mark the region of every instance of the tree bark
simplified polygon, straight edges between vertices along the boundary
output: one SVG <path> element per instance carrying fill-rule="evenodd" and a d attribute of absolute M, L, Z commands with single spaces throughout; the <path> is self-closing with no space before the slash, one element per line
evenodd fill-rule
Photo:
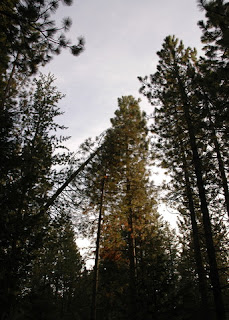
<path fill-rule="evenodd" d="M 53 194 L 42 209 L 41 210 L 41 211 L 46 212 L 49 208 L 49 207 L 53 205 L 53 204 L 57 198 L 62 192 L 70 183 L 85 167 L 98 153 L 101 150 L 102 146 L 100 146 L 95 152 L 91 154 L 87 160 L 82 164 L 80 166 L 77 170 L 73 172 L 67 180 L 63 183 L 61 187 L 59 187 L 57 191 Z"/>
<path fill-rule="evenodd" d="M 182 155 L 183 161 L 183 165 L 185 177 L 186 190 L 186 194 L 188 199 L 188 204 L 190 213 L 192 229 L 194 247 L 194 251 L 196 266 L 199 282 L 199 289 L 201 300 L 202 317 L 207 320 L 211 319 L 208 304 L 207 290 L 207 286 L 205 272 L 202 259 L 200 245 L 198 228 L 196 220 L 196 216 L 193 198 L 193 194 L 190 182 L 187 166 L 186 158 L 184 153 L 184 151 Z"/>
<path fill-rule="evenodd" d="M 1 101 L 1 107 L 3 111 L 5 108 L 5 104 L 6 100 L 8 97 L 8 95 L 10 87 L 14 74 L 15 74 L 16 66 L 17 63 L 20 55 L 19 51 L 18 51 L 15 59 L 12 65 L 13 65 L 12 70 L 11 70 L 9 78 L 6 84 L 6 87 L 4 91 L 2 100 Z"/>
<path fill-rule="evenodd" d="M 128 177 L 127 180 L 127 192 L 128 210 L 127 214 L 128 230 L 128 245 L 129 267 L 129 290 L 130 296 L 129 315 L 130 319 L 137 319 L 137 312 L 136 299 L 137 295 L 136 288 L 136 265 L 135 248 L 134 239 L 133 218 L 133 214 L 131 206 L 130 187 L 130 183 Z"/>
<path fill-rule="evenodd" d="M 100 242 L 101 230 L 102 216 L 103 208 L 104 192 L 105 182 L 106 176 L 104 176 L 102 180 L 100 202 L 99 214 L 98 223 L 97 235 L 96 246 L 95 262 L 94 271 L 93 287 L 92 296 L 91 315 L 91 320 L 96 320 L 97 302 L 97 296 L 99 281 L 99 268 L 100 256 L 99 258 L 100 250 Z"/>
<path fill-rule="evenodd" d="M 183 106 L 184 114 L 188 130 L 189 140 L 192 152 L 192 158 L 196 176 L 197 182 L 197 186 L 200 200 L 202 216 L 203 224 L 204 227 L 206 244 L 209 262 L 210 270 L 210 278 L 213 289 L 214 300 L 215 304 L 217 319 L 220 320 L 224 320 L 226 319 L 224 306 L 221 289 L 219 276 L 214 245 L 210 218 L 206 196 L 206 193 L 203 179 L 202 166 L 202 162 L 199 155 L 196 140 L 194 128 L 192 122 L 191 116 L 189 110 L 189 105 L 187 96 L 181 79 L 179 75 L 179 71 L 176 70 L 179 88 L 183 102 Z"/>
<path fill-rule="evenodd" d="M 224 163 L 222 158 L 220 149 L 220 145 L 218 141 L 216 132 L 214 124 L 212 120 L 209 108 L 207 108 L 208 110 L 208 114 L 210 126 L 210 129 L 212 134 L 212 138 L 214 145 L 218 163 L 219 172 L 220 172 L 223 190 L 224 190 L 225 204 L 228 216 L 229 219 L 229 193 L 227 179 L 225 172 L 225 168 Z"/>

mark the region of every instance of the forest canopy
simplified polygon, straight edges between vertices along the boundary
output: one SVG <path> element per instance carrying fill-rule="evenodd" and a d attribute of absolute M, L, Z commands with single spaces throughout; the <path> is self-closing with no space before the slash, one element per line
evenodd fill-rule
<path fill-rule="evenodd" d="M 68 49 L 76 57 L 84 51 L 84 40 L 81 36 L 75 45 L 65 36 L 72 24 L 69 18 L 65 19 L 60 27 L 53 20 L 61 2 L 70 6 L 72 1 L 26 0 L 3 0 L 0 5 L 0 200 L 1 207 L 0 224 L 0 315 L 3 320 L 30 319 L 44 320 L 53 319 L 117 319 L 226 320 L 229 315 L 228 225 L 229 211 L 228 172 L 228 113 L 229 5 L 224 0 L 198 1 L 198 5 L 205 13 L 205 20 L 197 22 L 202 32 L 203 55 L 199 56 L 195 48 L 187 47 L 174 35 L 167 35 L 158 54 L 156 70 L 149 70 L 150 75 L 138 77 L 140 93 L 147 98 L 153 113 L 153 123 L 149 123 L 147 114 L 141 110 L 141 100 L 129 95 L 117 99 L 117 108 L 110 122 L 110 127 L 98 137 L 88 138 L 75 153 L 66 148 L 66 141 L 70 138 L 61 133 L 67 128 L 58 121 L 63 113 L 59 103 L 65 96 L 56 88 L 54 75 L 36 75 L 37 71 L 63 49 Z M 173 230 L 163 218 L 158 205 L 163 198 L 178 214 L 177 230 Z M 88 252 L 94 261 L 94 268 L 86 268 L 87 255 L 82 256 L 76 242 L 78 236 L 90 238 L 91 246 Z M 166 170 L 169 176 L 168 183 L 160 188 L 155 185 L 152 172 L 155 165 Z"/>

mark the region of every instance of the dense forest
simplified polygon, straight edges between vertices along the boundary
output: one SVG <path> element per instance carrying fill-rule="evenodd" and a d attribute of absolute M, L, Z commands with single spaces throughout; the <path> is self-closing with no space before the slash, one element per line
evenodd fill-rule
<path fill-rule="evenodd" d="M 140 108 L 140 100 L 128 95 L 118 98 L 117 109 L 108 129 L 99 136 L 85 140 L 75 154 L 64 146 L 67 138 L 62 132 L 66 127 L 59 125 L 58 119 L 63 113 L 58 104 L 64 96 L 55 86 L 54 75 L 36 75 L 37 71 L 63 50 L 69 50 L 76 57 L 84 52 L 84 39 L 80 37 L 77 44 L 73 44 L 65 36 L 72 23 L 67 17 L 61 26 L 55 25 L 54 15 L 61 2 L 71 6 L 70 0 L 1 0 L 0 7 L 0 199 L 1 207 L 0 230 L 0 320 L 32 319 L 37 320 L 66 319 L 77 320 L 168 320 L 229 320 L 229 286 L 228 241 L 229 195 L 227 179 L 229 167 L 228 156 L 228 115 L 229 33 L 229 4 L 224 0 L 199 0 L 198 5 L 205 14 L 205 20 L 197 22 L 202 31 L 203 56 L 199 56 L 194 48 L 184 47 L 183 42 L 172 35 L 166 37 L 158 54 L 158 64 L 154 73 L 139 77 L 139 91 L 152 105 L 153 123 L 149 123 L 147 115 Z M 94 268 L 86 268 L 86 258 L 81 255 L 76 243 L 77 236 L 90 238 Z M 163 200 L 178 213 L 178 227 L 175 231 L 163 218 L 159 209 L 159 202 Z M 154 184 L 152 170 L 154 166 L 165 169 L 169 178 L 163 188 Z"/>

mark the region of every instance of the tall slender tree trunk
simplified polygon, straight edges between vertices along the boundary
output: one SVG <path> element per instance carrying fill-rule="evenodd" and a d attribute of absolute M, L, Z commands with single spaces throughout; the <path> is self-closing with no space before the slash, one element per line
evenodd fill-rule
<path fill-rule="evenodd" d="M 205 270 L 204 270 L 202 257 L 201 252 L 199 234 L 196 218 L 196 214 L 195 209 L 193 198 L 193 193 L 190 181 L 190 177 L 188 169 L 188 165 L 183 143 L 181 140 L 180 145 L 180 149 L 183 166 L 183 169 L 185 181 L 186 194 L 188 201 L 188 206 L 190 213 L 191 223 L 192 229 L 192 233 L 194 248 L 194 254 L 196 266 L 196 271 L 198 275 L 199 290 L 201 301 L 202 318 L 207 320 L 210 319 L 210 315 L 208 303 L 208 299 L 207 286 Z M 178 130 L 180 136 L 182 133 L 182 131 L 178 124 Z M 179 118 L 176 107 L 175 106 L 175 111 L 177 118 Z"/>
<path fill-rule="evenodd" d="M 128 245 L 129 267 L 129 288 L 130 296 L 129 315 L 130 319 L 137 319 L 137 312 L 136 299 L 137 295 L 136 284 L 136 261 L 135 248 L 134 237 L 133 218 L 133 214 L 131 204 L 130 187 L 130 183 L 128 177 L 127 180 L 127 192 L 128 210 L 127 214 L 128 226 Z"/>
<path fill-rule="evenodd" d="M 188 204 L 190 213 L 192 229 L 194 248 L 194 252 L 196 265 L 197 275 L 198 273 L 199 286 L 199 290 L 201 299 L 201 303 L 202 315 L 203 319 L 207 320 L 211 319 L 208 305 L 207 288 L 206 277 L 202 259 L 200 245 L 198 228 L 196 220 L 196 216 L 193 198 L 193 194 L 190 182 L 185 154 L 186 153 L 182 152 L 183 163 L 184 173 L 185 175 L 186 193 L 188 200 Z"/>
<path fill-rule="evenodd" d="M 227 179 L 226 177 L 224 164 L 223 160 L 221 156 L 220 148 L 216 134 L 214 129 L 213 134 L 213 140 L 217 157 L 219 170 L 220 172 L 222 182 L 223 190 L 224 190 L 225 204 L 228 215 L 228 219 L 229 217 L 229 193 Z"/>
<path fill-rule="evenodd" d="M 99 280 L 99 268 L 100 256 L 99 258 L 100 252 L 100 244 L 101 230 L 102 216 L 103 208 L 104 192 L 105 182 L 106 176 L 104 176 L 102 180 L 101 192 L 100 201 L 99 215 L 98 222 L 97 237 L 96 244 L 95 263 L 94 270 L 93 287 L 92 296 L 91 315 L 91 320 L 96 320 L 97 302 L 97 296 Z"/>
<path fill-rule="evenodd" d="M 220 320 L 224 320 L 226 319 L 224 306 L 221 289 L 219 276 L 214 245 L 210 218 L 206 196 L 206 193 L 203 179 L 202 166 L 202 162 L 199 155 L 196 140 L 195 133 L 189 109 L 189 105 L 187 96 L 181 79 L 179 73 L 177 66 L 175 66 L 178 83 L 181 95 L 183 102 L 183 106 L 184 114 L 188 130 L 189 140 L 192 152 L 193 162 L 196 177 L 197 181 L 197 186 L 199 194 L 203 223 L 205 235 L 206 244 L 208 256 L 210 269 L 210 278 L 213 289 L 214 300 L 215 304 L 217 319 Z"/>
<path fill-rule="evenodd" d="M 10 73 L 9 78 L 7 82 L 1 102 L 1 107 L 3 111 L 5 104 L 6 100 L 8 97 L 9 92 L 11 83 L 16 70 L 16 65 L 19 59 L 20 55 L 20 54 L 18 51 L 15 59 L 16 60 L 14 60 L 12 69 Z"/>
<path fill-rule="evenodd" d="M 227 178 L 226 176 L 224 162 L 221 155 L 220 146 L 217 136 L 214 124 L 212 120 L 209 108 L 207 108 L 208 110 L 208 115 L 210 126 L 211 134 L 214 145 L 215 150 L 217 158 L 219 171 L 220 173 L 222 184 L 222 185 L 224 192 L 225 202 L 225 206 L 227 211 L 228 217 L 229 219 L 229 194 Z"/>

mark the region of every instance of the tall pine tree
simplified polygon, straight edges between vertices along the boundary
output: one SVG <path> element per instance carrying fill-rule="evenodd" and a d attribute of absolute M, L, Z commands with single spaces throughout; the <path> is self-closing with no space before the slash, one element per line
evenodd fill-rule
<path fill-rule="evenodd" d="M 154 316 L 163 318 L 170 307 L 174 310 L 168 302 L 171 297 L 171 292 L 174 288 L 175 271 L 175 244 L 170 239 L 168 227 L 164 225 L 156 209 L 155 192 L 149 177 L 149 148 L 148 130 L 146 124 L 146 115 L 140 111 L 139 101 L 130 96 L 118 99 L 119 107 L 115 113 L 115 117 L 111 119 L 112 127 L 106 132 L 103 145 L 99 153 L 88 167 L 88 171 L 84 173 L 82 180 L 87 192 L 93 213 L 97 206 L 97 213 L 101 204 L 101 180 L 106 176 L 104 186 L 102 224 L 101 222 L 99 280 L 97 306 L 97 316 L 101 319 L 107 316 L 123 319 L 141 319 Z"/>
<path fill-rule="evenodd" d="M 210 276 L 214 295 L 216 310 L 219 319 L 224 319 L 225 317 L 219 277 L 219 271 L 217 265 L 216 252 L 213 239 L 213 222 L 210 217 L 210 198 L 208 195 L 212 185 L 212 181 L 209 181 L 209 168 L 207 162 L 208 141 L 206 141 L 205 120 L 201 112 L 202 101 L 199 103 L 196 92 L 197 88 L 195 81 L 197 59 L 195 50 L 191 50 L 190 48 L 184 49 L 183 44 L 173 37 L 167 37 L 164 42 L 162 50 L 158 54 L 160 58 L 156 73 L 150 76 L 150 80 L 140 78 L 143 84 L 141 91 L 148 97 L 150 102 L 161 106 L 155 108 L 156 120 L 156 125 L 155 130 L 160 135 L 159 144 L 163 143 L 163 151 L 166 156 L 163 162 L 171 169 L 174 175 L 174 181 L 176 184 L 183 179 L 186 190 L 185 193 L 189 203 L 189 210 L 192 217 L 192 227 L 195 226 L 196 215 L 192 209 L 192 191 L 189 186 L 189 181 L 193 181 L 192 187 L 196 195 L 198 196 L 199 206 L 201 212 L 210 269 Z M 195 245 L 196 254 L 199 251 Z M 190 163 L 187 168 L 187 159 Z M 201 275 L 199 272 L 199 280 L 201 280 Z M 200 259 L 196 262 L 199 266 Z M 170 159 L 166 158 L 170 155 Z"/>

